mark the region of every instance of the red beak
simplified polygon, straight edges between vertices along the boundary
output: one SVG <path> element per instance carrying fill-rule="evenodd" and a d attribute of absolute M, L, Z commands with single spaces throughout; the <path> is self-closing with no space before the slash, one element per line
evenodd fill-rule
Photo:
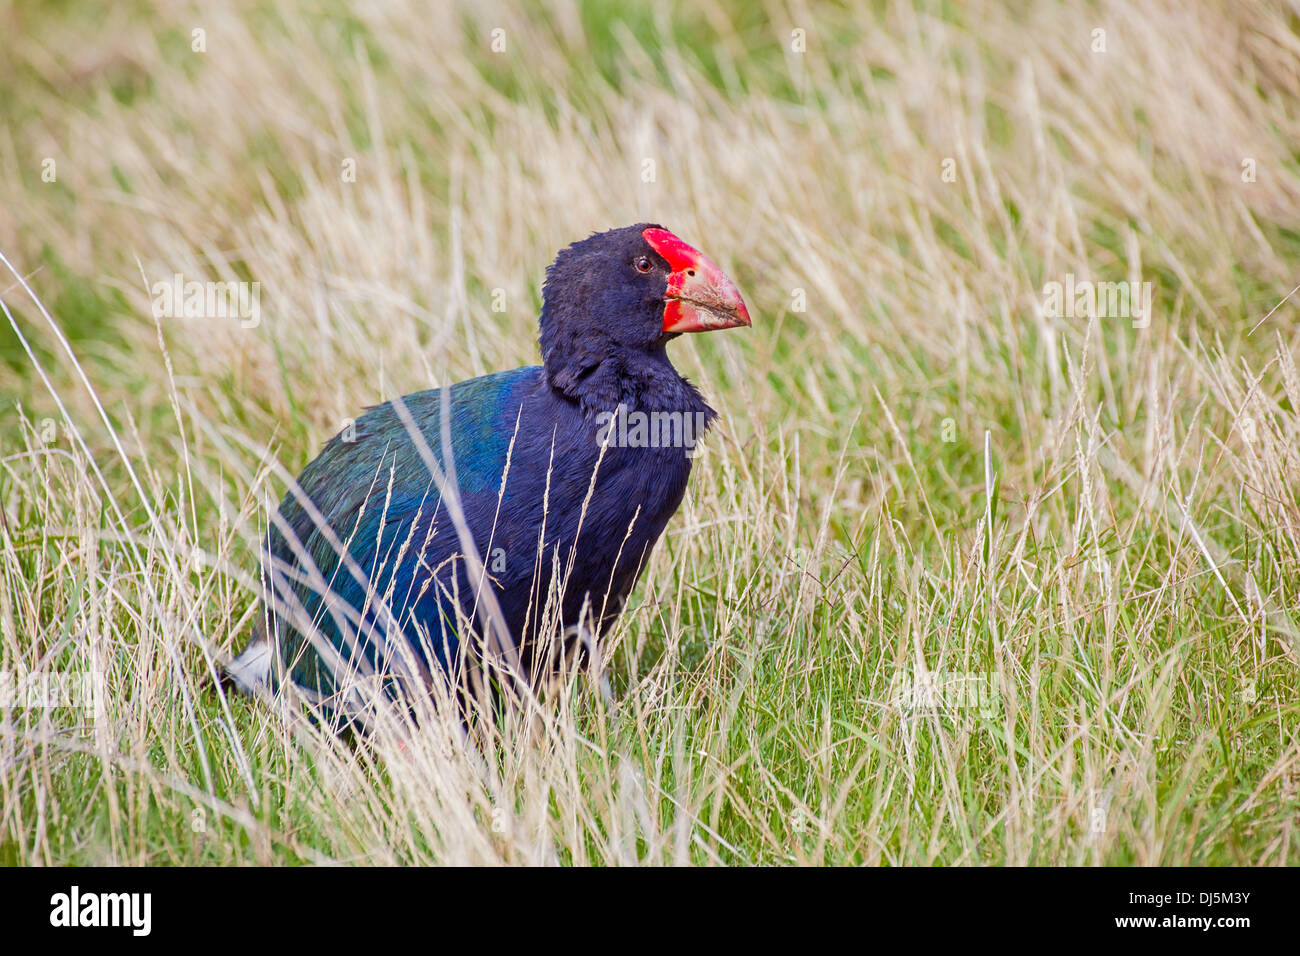
<path fill-rule="evenodd" d="M 663 330 L 667 333 L 699 332 L 751 325 L 749 314 L 737 287 L 711 259 L 667 230 L 647 227 L 642 234 L 653 250 L 668 262 L 671 270 L 666 289 Z"/>

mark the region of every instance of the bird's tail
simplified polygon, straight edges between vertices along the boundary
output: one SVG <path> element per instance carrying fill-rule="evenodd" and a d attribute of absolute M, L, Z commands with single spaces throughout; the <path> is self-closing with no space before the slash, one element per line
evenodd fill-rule
<path fill-rule="evenodd" d="M 223 669 L 223 685 L 232 686 L 247 694 L 255 695 L 259 688 L 269 687 L 272 658 L 272 652 L 263 621 L 259 620 L 255 626 L 249 642 L 242 652 Z"/>

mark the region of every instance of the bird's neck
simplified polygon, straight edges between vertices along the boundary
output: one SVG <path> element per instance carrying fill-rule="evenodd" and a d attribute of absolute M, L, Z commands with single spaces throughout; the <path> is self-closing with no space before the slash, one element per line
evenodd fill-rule
<path fill-rule="evenodd" d="M 547 373 L 552 387 L 580 405 L 586 414 L 592 415 L 615 410 L 621 405 L 631 410 L 677 412 L 691 415 L 702 414 L 706 423 L 716 416 L 697 390 L 678 373 L 669 360 L 662 342 L 648 350 L 617 348 L 608 351 L 596 362 L 585 367 L 576 375 L 572 369 L 552 369 L 548 364 Z"/>
<path fill-rule="evenodd" d="M 663 342 L 649 352 L 629 350 L 619 357 L 620 375 L 623 391 L 620 399 L 631 408 L 638 408 L 645 411 L 677 411 L 686 413 L 705 412 L 712 413 L 698 391 L 679 374 L 667 356 Z"/>

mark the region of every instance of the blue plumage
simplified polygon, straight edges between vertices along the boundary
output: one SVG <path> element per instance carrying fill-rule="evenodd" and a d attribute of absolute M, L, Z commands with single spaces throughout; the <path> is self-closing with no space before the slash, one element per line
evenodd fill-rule
<path fill-rule="evenodd" d="M 681 502 L 691 468 L 691 449 L 678 442 L 627 441 L 627 430 L 608 429 L 611 413 L 642 416 L 667 436 L 683 437 L 667 426 L 687 421 L 707 427 L 714 413 L 669 363 L 664 346 L 677 332 L 749 323 L 738 293 L 713 263 L 659 227 L 644 224 L 591 237 L 564 250 L 548 272 L 541 323 L 544 365 L 489 375 L 401 399 L 420 440 L 414 438 L 397 403 L 375 406 L 329 442 L 284 498 L 269 533 L 264 572 L 267 611 L 262 631 L 230 670 L 237 680 L 284 677 L 332 701 L 346 672 L 406 674 L 423 681 L 456 674 L 465 659 L 464 621 L 479 635 L 492 611 L 481 590 L 489 587 L 507 636 L 529 678 L 553 666 L 537 649 L 579 623 L 601 634 L 622 609 L 652 548 Z M 455 476 L 455 492 L 488 581 L 474 574 L 451 513 L 424 455 Z M 443 402 L 447 403 L 451 461 L 443 454 Z"/>

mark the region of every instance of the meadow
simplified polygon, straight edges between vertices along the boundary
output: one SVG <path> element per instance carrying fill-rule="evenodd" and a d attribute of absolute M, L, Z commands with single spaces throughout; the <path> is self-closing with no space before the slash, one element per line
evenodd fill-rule
<path fill-rule="evenodd" d="M 1300 10 L 1296 3 L 934 2 L 469 3 L 67 2 L 0 2 L 0 689 L 0 856 L 4 864 L 1296 864 L 1300 848 Z M 754 327 L 675 341 L 672 359 L 720 412 L 686 496 L 593 673 L 574 673 L 544 697 L 541 727 L 505 724 L 489 748 L 466 745 L 451 718 L 430 718 L 415 736 L 342 741 L 308 722 L 290 694 L 270 702 L 217 691 L 212 676 L 243 644 L 256 613 L 258 540 L 289 479 L 364 407 L 413 391 L 537 361 L 536 319 L 544 270 L 560 247 L 596 231 L 645 220 L 661 222 L 714 257 L 745 293 Z M 158 286 L 176 278 L 256 287 L 256 310 L 222 317 L 157 314 Z"/>

